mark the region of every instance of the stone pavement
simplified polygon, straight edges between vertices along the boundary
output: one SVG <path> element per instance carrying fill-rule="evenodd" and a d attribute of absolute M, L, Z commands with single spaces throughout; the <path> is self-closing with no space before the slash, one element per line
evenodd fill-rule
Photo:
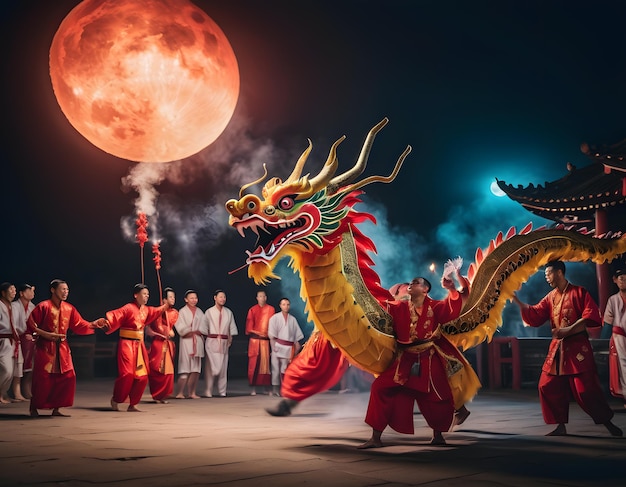
<path fill-rule="evenodd" d="M 74 407 L 62 410 L 71 418 L 43 416 L 32 420 L 28 415 L 28 403 L 0 405 L 0 485 L 59 486 L 176 486 L 221 485 L 248 487 L 310 485 L 335 486 L 401 486 L 416 485 L 465 487 L 504 486 L 626 486 L 626 439 L 611 437 L 603 426 L 596 425 L 573 403 L 567 437 L 544 437 L 551 428 L 543 423 L 536 391 L 482 390 L 470 406 L 472 413 L 465 423 L 446 435 L 447 447 L 429 446 L 430 432 L 417 412 L 415 416 L 415 436 L 401 435 L 389 430 L 383 434 L 384 448 L 358 451 L 355 447 L 370 436 L 370 428 L 363 422 L 369 393 L 341 394 L 331 391 L 305 400 L 289 418 L 277 418 L 267 415 L 263 408 L 275 405 L 278 399 L 265 395 L 249 396 L 245 380 L 230 381 L 228 398 L 173 400 L 168 404 L 155 404 L 146 393 L 140 413 L 112 412 L 109 407 L 113 378 L 79 381 Z M 616 412 L 614 422 L 626 431 L 626 411 L 619 400 L 611 399 L 611 405 Z"/>

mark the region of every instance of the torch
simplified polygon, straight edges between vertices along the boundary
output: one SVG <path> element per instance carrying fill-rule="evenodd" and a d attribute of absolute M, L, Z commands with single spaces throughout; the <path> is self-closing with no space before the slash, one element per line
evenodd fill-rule
<path fill-rule="evenodd" d="M 143 253 L 144 245 L 148 238 L 147 228 L 148 224 L 148 221 L 145 213 L 141 212 L 138 212 L 138 217 L 135 222 L 137 227 L 136 237 L 140 247 L 141 276 L 141 280 L 142 284 L 145 284 L 144 263 L 144 258 Z"/>
<path fill-rule="evenodd" d="M 160 274 L 161 264 L 161 252 L 159 247 L 159 243 L 157 240 L 152 247 L 152 252 L 154 256 L 153 259 L 157 276 L 159 292 L 159 299 L 162 299 L 162 287 Z"/>

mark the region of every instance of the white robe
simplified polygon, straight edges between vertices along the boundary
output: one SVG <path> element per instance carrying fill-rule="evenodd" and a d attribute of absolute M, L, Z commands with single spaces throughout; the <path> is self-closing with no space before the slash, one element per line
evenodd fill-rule
<path fill-rule="evenodd" d="M 298 342 L 305 337 L 297 321 L 293 315 L 289 314 L 286 321 L 282 312 L 278 312 L 269 319 L 268 333 L 269 339 L 279 339 L 294 343 Z M 293 346 L 285 345 L 275 342 L 272 351 L 279 358 L 291 359 L 293 351 Z"/>
<path fill-rule="evenodd" d="M 626 307 L 619 293 L 609 296 L 605 310 L 604 318 L 604 322 L 615 327 L 621 328 L 626 333 Z M 618 357 L 619 367 L 619 375 L 621 388 L 624 399 L 626 402 L 626 336 L 619 335 L 614 333 L 612 336 Z"/>
<path fill-rule="evenodd" d="M 28 304 L 28 309 L 25 310 L 23 304 L 18 300 L 13 302 L 15 305 L 13 315 L 14 321 L 14 325 L 19 334 L 22 335 L 27 332 L 26 322 L 31 313 L 35 306 L 31 300 Z"/>
<path fill-rule="evenodd" d="M 292 358 L 295 349 L 295 343 L 303 339 L 304 335 L 297 321 L 293 315 L 289 314 L 286 320 L 282 312 L 278 312 L 270 318 L 268 328 L 268 335 L 272 346 L 271 361 L 271 365 L 272 385 L 277 387 L 281 384 L 283 375 Z M 279 343 L 274 339 L 278 339 L 293 343 L 294 345 L 287 345 Z"/>
<path fill-rule="evenodd" d="M 225 364 L 227 364 L 230 338 L 233 336 L 238 335 L 238 331 L 232 311 L 228 308 L 222 306 L 221 319 L 220 321 L 220 312 L 216 306 L 208 308 L 205 314 L 206 318 L 206 327 L 202 334 L 207 336 L 205 346 L 207 361 L 210 365 L 210 369 L 213 375 L 219 375 L 222 371 Z M 207 335 L 220 335 L 230 337 L 228 338 L 212 338 Z"/>
<path fill-rule="evenodd" d="M 23 377 L 25 371 L 29 372 L 32 371 L 33 363 L 24 364 L 24 352 L 23 347 L 29 346 L 25 343 L 27 339 L 25 336 L 27 329 L 26 322 L 35 306 L 30 300 L 26 310 L 20 300 L 12 302 L 13 310 L 13 319 L 14 325 L 21 339 L 21 344 L 18 359 L 14 367 L 14 377 Z M 29 343 L 34 347 L 33 341 Z M 35 354 L 31 354 L 32 357 Z"/>
<path fill-rule="evenodd" d="M 4 395 L 10 387 L 13 379 L 15 366 L 18 366 L 18 359 L 15 358 L 16 342 L 11 338 L 0 338 L 0 394 Z M 16 321 L 17 306 L 22 306 L 15 302 L 10 303 L 11 315 L 9 313 L 9 308 L 4 302 L 0 302 L 0 333 L 7 335 L 13 335 Z M 18 346 L 20 358 L 23 362 L 23 357 L 21 357 L 21 350 Z"/>
<path fill-rule="evenodd" d="M 183 336 L 193 331 L 203 333 L 206 326 L 206 318 L 204 313 L 201 309 L 197 307 L 194 315 L 188 306 L 184 306 L 179 311 L 178 319 L 174 326 L 180 337 L 178 354 L 179 373 L 201 372 L 202 358 L 205 356 L 204 351 L 204 339 L 202 335 L 192 335 L 183 339 Z"/>

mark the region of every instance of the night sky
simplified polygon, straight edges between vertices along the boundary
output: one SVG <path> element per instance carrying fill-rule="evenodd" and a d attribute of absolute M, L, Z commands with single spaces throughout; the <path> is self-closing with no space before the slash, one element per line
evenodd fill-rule
<path fill-rule="evenodd" d="M 225 32 L 238 59 L 241 81 L 240 99 L 232 121 L 217 142 L 193 157 L 148 171 L 157 171 L 154 222 L 161 240 L 163 285 L 176 288 L 180 307 L 184 289 L 198 289 L 202 310 L 212 305 L 212 290 L 224 288 L 242 334 L 246 309 L 254 303 L 255 287 L 244 272 L 228 273 L 244 264 L 247 242 L 228 226 L 224 201 L 237 196 L 240 186 L 262 175 L 262 163 L 267 163 L 270 176 L 286 177 L 310 138 L 314 144 L 307 169 L 314 174 L 325 160 L 331 144 L 345 133 L 347 140 L 339 146 L 340 171 L 352 167 L 368 129 L 386 116 L 391 120 L 376 139 L 365 175 L 388 174 L 406 145 L 414 147 L 395 183 L 367 185 L 361 210 L 373 212 L 379 225 L 361 227 L 378 245 L 377 269 L 385 286 L 428 272 L 431 261 L 437 264 L 436 282 L 446 259 L 461 255 L 469 265 L 477 247 L 485 247 L 498 231 L 532 222 L 537 226 L 546 224 L 506 198 L 495 197 L 488 188 L 496 177 L 514 184 L 542 183 L 563 177 L 568 161 L 580 167 L 591 162 L 580 150 L 581 143 L 613 144 L 626 137 L 626 3 L 622 1 L 394 1 L 227 1 L 195 1 Z M 56 102 L 49 77 L 48 52 L 55 30 L 78 1 L 23 0 L 3 3 L 4 87 L 2 91 L 4 122 L 1 202 L 5 214 L 1 243 L 0 281 L 28 282 L 37 286 L 36 302 L 48 297 L 47 284 L 55 277 L 69 281 L 71 302 L 90 320 L 132 299 L 132 285 L 141 280 L 139 247 L 123 228 L 134 220 L 138 190 L 127 182 L 143 174 L 146 165 L 113 157 L 89 143 L 70 125 Z M 273 305 L 281 295 L 290 296 L 295 314 L 302 316 L 297 280 L 282 261 L 283 280 L 267 287 Z M 594 265 L 571 266 L 570 278 L 594 292 Z M 520 292 L 522 299 L 533 302 L 549 290 L 538 274 Z M 149 247 L 143 256 L 153 306 L 158 303 L 156 276 Z"/>

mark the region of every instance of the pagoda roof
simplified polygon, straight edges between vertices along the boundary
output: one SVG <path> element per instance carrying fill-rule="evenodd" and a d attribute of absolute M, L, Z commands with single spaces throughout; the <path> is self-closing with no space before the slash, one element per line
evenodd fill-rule
<path fill-rule="evenodd" d="M 584 142 L 581 146 L 581 151 L 591 158 L 593 160 L 602 164 L 606 169 L 626 172 L 626 138 L 616 144 L 609 146 L 590 146 Z"/>
<path fill-rule="evenodd" d="M 557 180 L 536 185 L 532 183 L 525 187 L 519 185 L 515 187 L 497 179 L 497 184 L 508 197 L 522 205 L 526 209 L 536 215 L 560 223 L 569 224 L 579 227 L 595 225 L 595 212 L 599 209 L 605 209 L 611 231 L 623 231 L 626 224 L 626 197 L 624 190 L 624 171 L 626 171 L 626 140 L 613 146 L 597 148 L 583 144 L 580 149 L 593 160 L 592 164 L 579 168 L 567 163 L 568 174 Z"/>

